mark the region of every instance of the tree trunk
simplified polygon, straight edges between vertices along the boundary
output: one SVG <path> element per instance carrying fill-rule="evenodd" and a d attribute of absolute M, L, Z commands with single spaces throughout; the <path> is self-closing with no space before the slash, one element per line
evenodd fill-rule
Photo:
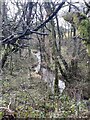
<path fill-rule="evenodd" d="M 57 59 L 58 61 L 57 56 L 57 54 L 56 45 L 57 47 L 56 43 L 57 45 L 56 41 L 56 37 L 55 24 L 53 18 L 50 22 L 51 26 L 52 36 L 53 47 L 52 48 L 54 60 L 54 63 L 55 67 L 54 65 L 55 69 L 55 75 L 54 88 L 54 92 L 56 96 L 59 91 L 58 84 L 58 68 Z M 53 11 L 49 2 L 46 2 L 44 6 L 47 13 L 47 16 L 49 16 L 52 12 Z M 58 25 L 58 20 L 57 23 Z"/>
<path fill-rule="evenodd" d="M 58 80 L 58 68 L 57 59 L 56 57 L 55 64 L 55 76 L 54 89 L 55 95 L 58 95 L 59 93 Z"/>
<path fill-rule="evenodd" d="M 87 78 L 88 86 L 87 85 L 88 91 L 87 89 L 88 94 L 88 98 L 90 98 L 90 56 L 88 56 L 88 74 Z"/>

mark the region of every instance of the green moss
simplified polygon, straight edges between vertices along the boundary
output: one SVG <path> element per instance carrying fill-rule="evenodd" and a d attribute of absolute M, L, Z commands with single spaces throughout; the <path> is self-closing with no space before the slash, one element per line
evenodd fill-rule
<path fill-rule="evenodd" d="M 87 44 L 87 52 L 90 57 L 90 44 Z"/>
<path fill-rule="evenodd" d="M 65 20 L 74 25 L 78 30 L 80 37 L 83 38 L 83 41 L 87 48 L 88 55 L 90 55 L 90 21 L 86 15 L 82 13 L 77 12 L 73 12 L 73 15 L 72 12 L 70 12 L 68 13 L 63 17 L 64 19 Z"/>
<path fill-rule="evenodd" d="M 88 40 L 86 41 L 89 42 L 90 34 L 90 22 L 87 18 L 86 20 L 82 20 L 79 26 L 78 25 L 78 30 L 80 34 L 80 36 Z"/>

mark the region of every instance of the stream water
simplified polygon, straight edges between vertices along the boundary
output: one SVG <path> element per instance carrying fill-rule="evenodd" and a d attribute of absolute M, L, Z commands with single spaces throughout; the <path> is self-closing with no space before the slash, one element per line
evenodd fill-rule
<path fill-rule="evenodd" d="M 51 89 L 52 93 L 54 93 L 54 88 L 55 74 L 54 73 L 46 68 L 42 68 L 42 78 L 48 85 Z M 38 64 L 35 68 L 36 73 L 38 73 L 40 69 L 41 59 L 39 50 L 37 53 L 34 53 L 38 60 Z M 62 93 L 65 88 L 65 83 L 61 80 L 60 79 L 58 85 L 60 93 Z"/>

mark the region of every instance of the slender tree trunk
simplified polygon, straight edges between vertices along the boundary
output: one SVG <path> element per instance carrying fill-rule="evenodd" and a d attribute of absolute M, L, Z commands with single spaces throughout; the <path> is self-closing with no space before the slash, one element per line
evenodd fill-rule
<path fill-rule="evenodd" d="M 41 59 L 40 72 L 42 72 L 42 68 L 44 64 L 45 62 L 46 64 L 46 60 L 45 49 L 45 36 L 43 34 L 42 37 L 41 35 L 39 39 L 39 35 L 38 37 L 40 48 L 40 55 Z M 43 14 L 42 11 L 42 6 L 40 4 L 40 12 L 41 18 L 40 22 L 43 22 L 44 20 Z M 41 31 L 43 33 L 45 32 L 44 28 L 42 28 Z"/>
<path fill-rule="evenodd" d="M 55 95 L 58 95 L 59 94 L 58 81 L 58 68 L 57 59 L 56 57 L 55 64 L 55 76 L 54 89 Z"/>
<path fill-rule="evenodd" d="M 74 45 L 72 57 L 71 64 L 71 75 L 75 76 L 75 78 L 77 74 L 77 70 L 78 64 L 76 56 L 77 54 L 77 38 L 74 37 L 73 41 L 74 39 Z M 76 30 L 74 26 L 73 29 L 73 36 L 76 36 Z M 73 78 L 72 77 L 72 79 L 73 79 Z"/>
<path fill-rule="evenodd" d="M 87 79 L 88 85 L 87 83 L 88 92 L 87 90 L 88 94 L 88 98 L 90 98 L 90 56 L 88 56 L 88 64 L 87 62 L 88 66 L 88 72 Z"/>
<path fill-rule="evenodd" d="M 10 57 L 10 73 L 12 76 L 13 68 L 12 58 L 12 54 Z"/>
<path fill-rule="evenodd" d="M 53 45 L 53 53 L 54 57 L 55 71 L 55 76 L 54 89 L 55 94 L 56 96 L 59 92 L 58 81 L 59 83 L 58 78 L 58 65 L 57 60 L 58 62 L 57 55 L 56 45 L 57 47 L 56 43 L 57 45 L 56 40 L 56 34 L 54 21 L 52 19 L 51 23 L 52 27 L 52 31 Z"/>
<path fill-rule="evenodd" d="M 59 23 L 57 15 L 56 16 L 57 29 L 59 41 L 58 47 L 59 45 L 58 50 L 59 54 L 61 55 L 61 32 L 59 27 Z"/>
<path fill-rule="evenodd" d="M 2 35 L 2 4 L 1 0 L 0 1 L 0 38 Z"/>

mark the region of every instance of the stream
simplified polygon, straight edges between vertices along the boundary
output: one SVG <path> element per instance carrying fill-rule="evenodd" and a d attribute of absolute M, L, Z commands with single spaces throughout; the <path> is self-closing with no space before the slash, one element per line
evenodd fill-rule
<path fill-rule="evenodd" d="M 54 88 L 55 74 L 54 73 L 46 68 L 42 68 L 42 74 L 43 74 L 42 78 L 48 85 L 51 89 L 52 93 L 54 93 Z M 40 69 L 41 60 L 40 56 L 40 52 L 39 51 L 36 53 L 33 54 L 37 57 L 38 61 L 38 64 L 35 68 L 35 72 L 38 73 Z M 60 93 L 62 93 L 65 88 L 65 83 L 61 80 L 60 79 L 58 85 Z"/>

